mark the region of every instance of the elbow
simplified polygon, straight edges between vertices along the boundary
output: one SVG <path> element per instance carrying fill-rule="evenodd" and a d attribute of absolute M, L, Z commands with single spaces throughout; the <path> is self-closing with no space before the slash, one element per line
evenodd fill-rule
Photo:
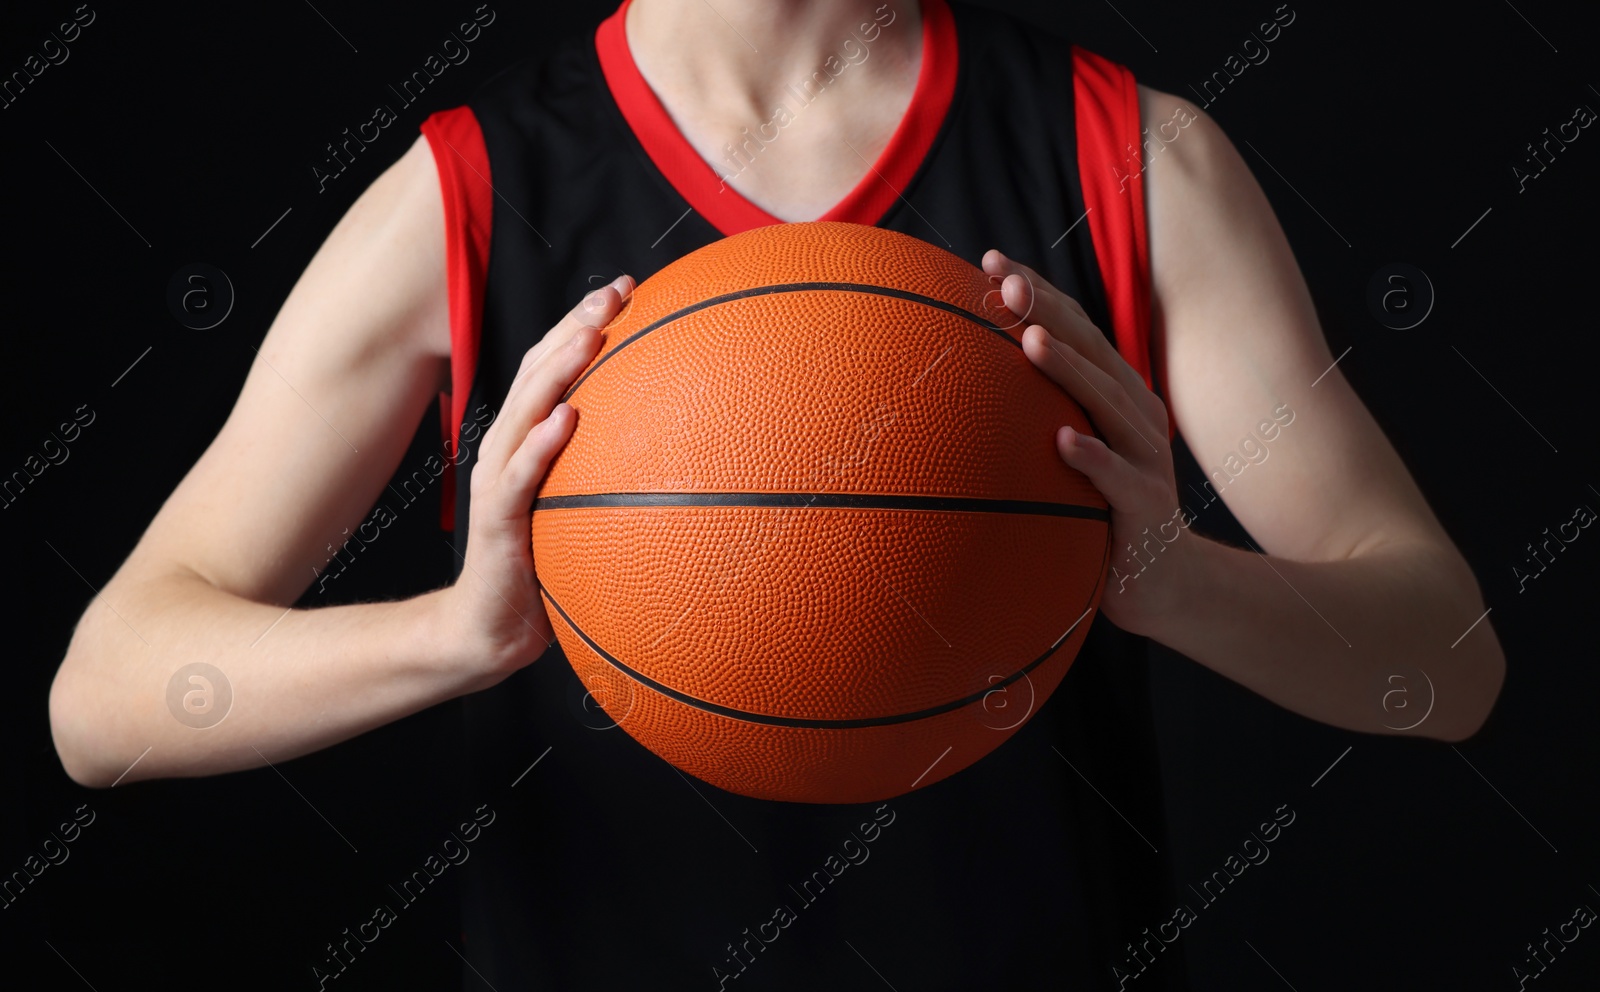
<path fill-rule="evenodd" d="M 151 777 L 151 762 L 140 760 L 161 737 L 161 727 L 150 718 L 158 713 L 164 685 L 150 686 L 155 651 L 121 614 L 110 608 L 108 597 L 135 604 L 152 590 L 130 585 L 120 570 L 91 600 L 75 628 L 48 691 L 48 718 L 52 741 L 63 770 L 77 785 L 100 790 L 128 781 Z M 138 584 L 149 587 L 148 576 Z"/>
<path fill-rule="evenodd" d="M 1473 651 L 1469 658 L 1457 663 L 1461 666 L 1450 684 L 1455 687 L 1454 698 L 1438 700 L 1448 718 L 1439 722 L 1430 735 L 1438 740 L 1452 744 L 1464 742 L 1477 735 L 1484 726 L 1499 700 L 1506 673 L 1506 658 L 1497 639 L 1489 629 L 1484 643 Z"/>
<path fill-rule="evenodd" d="M 113 786 L 115 772 L 108 769 L 101 758 L 104 750 L 93 730 L 89 704 L 81 685 L 82 679 L 71 670 L 71 655 L 53 680 L 48 699 L 50 731 L 57 754 L 67 775 L 81 787 L 100 789 Z"/>
<path fill-rule="evenodd" d="M 1504 684 L 1507 668 L 1506 657 L 1485 606 L 1481 588 L 1466 561 L 1451 549 L 1436 587 L 1450 590 L 1449 604 L 1444 611 L 1453 617 L 1477 617 L 1448 649 L 1441 650 L 1437 660 L 1428 670 L 1436 678 L 1434 719 L 1418 728 L 1420 735 L 1451 744 L 1461 743 L 1475 737 L 1484 727 L 1498 702 Z"/>
<path fill-rule="evenodd" d="M 79 786 L 90 789 L 106 789 L 116 784 L 112 776 L 93 764 L 86 761 L 69 758 L 69 752 L 58 747 L 58 755 L 69 778 Z"/>

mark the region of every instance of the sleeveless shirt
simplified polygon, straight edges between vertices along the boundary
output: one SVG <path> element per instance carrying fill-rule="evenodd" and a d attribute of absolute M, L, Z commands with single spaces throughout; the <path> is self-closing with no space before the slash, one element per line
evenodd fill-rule
<path fill-rule="evenodd" d="M 498 818 L 462 869 L 464 957 L 496 989 L 793 989 L 893 987 L 923 989 L 1118 988 L 1138 945 L 1173 913 L 1145 642 L 1098 616 L 1061 686 L 1014 736 L 968 770 L 884 803 L 836 807 L 769 802 L 732 794 L 679 773 L 615 726 L 585 693 L 558 646 L 499 685 L 461 700 L 468 763 L 461 780 L 469 807 L 489 803 Z M 444 192 L 452 342 L 452 389 L 441 406 L 455 472 L 446 475 L 446 523 L 464 553 L 474 438 L 505 397 L 524 353 L 585 294 L 625 272 L 640 281 L 676 258 L 729 234 L 777 221 L 721 181 L 739 168 L 758 168 L 774 126 L 759 125 L 722 162 L 707 163 L 687 144 L 632 62 L 622 25 L 626 2 L 594 34 L 500 72 L 467 103 L 424 122 Z M 990 246 L 1028 264 L 1078 302 L 1149 383 L 1149 287 L 1136 85 L 1126 68 L 994 11 L 923 0 L 922 62 L 912 103 L 881 157 L 825 219 L 873 224 L 919 237 L 977 264 Z M 814 74 L 789 86 L 784 108 L 796 119 L 863 58 L 880 33 L 900 29 L 880 7 Z M 1129 986 L 1185 988 L 1181 941 Z"/>

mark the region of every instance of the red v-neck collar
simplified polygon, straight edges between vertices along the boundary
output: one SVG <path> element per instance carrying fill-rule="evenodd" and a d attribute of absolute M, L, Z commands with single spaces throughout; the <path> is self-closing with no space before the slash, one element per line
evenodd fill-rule
<path fill-rule="evenodd" d="M 626 41 L 625 16 L 630 0 L 624 0 L 620 7 L 598 27 L 595 40 L 600 66 L 610 93 L 637 140 L 660 173 L 694 210 L 725 235 L 783 222 L 723 183 L 719 175 L 686 140 L 639 71 Z M 952 101 L 957 79 L 958 47 L 954 20 L 945 0 L 922 0 L 922 55 L 917 83 L 906 113 L 875 164 L 841 201 L 818 219 L 874 225 L 884 216 L 916 173 L 933 144 Z"/>

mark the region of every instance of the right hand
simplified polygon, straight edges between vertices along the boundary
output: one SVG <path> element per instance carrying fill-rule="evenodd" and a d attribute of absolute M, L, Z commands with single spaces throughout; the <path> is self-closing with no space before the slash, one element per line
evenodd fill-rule
<path fill-rule="evenodd" d="M 484 437 L 471 475 L 468 541 L 461 575 L 446 594 L 451 603 L 450 614 L 461 644 L 476 645 L 474 657 L 481 659 L 486 686 L 495 683 L 540 657 L 555 639 L 535 577 L 530 521 L 533 501 L 553 459 L 569 439 L 576 423 L 576 412 L 559 399 L 595 357 L 603 340 L 600 330 L 621 311 L 635 284 L 625 275 L 589 294 L 526 354 L 496 418 Z"/>

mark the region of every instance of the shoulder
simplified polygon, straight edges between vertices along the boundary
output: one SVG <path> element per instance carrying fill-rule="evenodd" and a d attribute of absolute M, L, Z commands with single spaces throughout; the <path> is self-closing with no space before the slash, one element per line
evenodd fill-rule
<path fill-rule="evenodd" d="M 342 309 L 346 301 L 359 299 L 363 318 L 346 323 L 342 334 L 316 336 L 315 347 L 334 361 L 361 362 L 376 347 L 441 359 L 449 355 L 448 340 L 438 321 L 445 311 L 443 200 L 435 158 L 426 136 L 418 136 L 410 148 L 365 189 L 337 223 L 303 275 L 300 282 L 328 290 L 328 306 Z M 302 302 L 293 295 L 285 310 Z"/>
<path fill-rule="evenodd" d="M 1172 414 L 1197 453 L 1218 440 L 1206 432 L 1225 429 L 1224 421 L 1248 422 L 1255 408 L 1269 408 L 1285 397 L 1298 397 L 1329 365 L 1328 350 L 1305 279 L 1268 198 L 1240 152 L 1212 116 L 1181 97 L 1140 86 L 1143 144 L 1142 164 L 1154 312 L 1161 316 L 1153 330 L 1152 351 L 1167 371 Z M 1227 365 L 1251 369 L 1255 389 L 1247 389 L 1220 369 Z"/>
<path fill-rule="evenodd" d="M 1240 255 L 1270 250 L 1273 254 L 1288 253 L 1275 214 L 1245 160 L 1218 123 L 1190 100 L 1141 85 L 1137 88 L 1143 146 L 1141 158 L 1151 248 L 1153 285 L 1157 296 L 1168 296 L 1223 268 L 1231 268 L 1249 260 Z"/>
<path fill-rule="evenodd" d="M 1137 88 L 1140 117 L 1145 134 L 1144 163 L 1146 170 L 1175 182 L 1202 182 L 1220 179 L 1241 169 L 1248 174 L 1234 147 L 1217 122 L 1190 100 L 1140 84 Z"/>

